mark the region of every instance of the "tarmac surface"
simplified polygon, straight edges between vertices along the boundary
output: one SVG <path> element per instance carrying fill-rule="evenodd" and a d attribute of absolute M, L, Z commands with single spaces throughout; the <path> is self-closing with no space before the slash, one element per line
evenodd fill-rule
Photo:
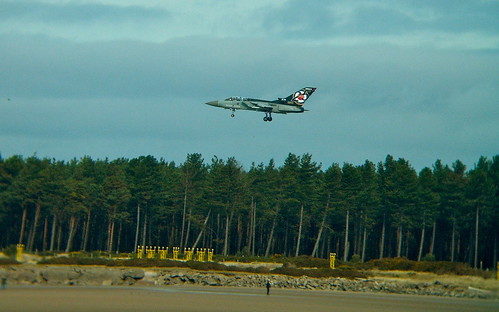
<path fill-rule="evenodd" d="M 402 311 L 406 312 L 417 311 L 475 311 L 499 311 L 499 300 L 469 299 L 423 296 L 361 293 L 281 289 L 271 288 L 269 297 L 266 293 L 266 289 L 221 287 L 136 287 L 78 287 L 16 286 L 0 290 L 0 311 L 14 312 L 19 311 L 52 311 L 118 311 L 122 312 L 135 311 L 231 311 L 235 312 L 260 311 L 278 312 L 305 311 L 362 311 L 375 312 Z"/>

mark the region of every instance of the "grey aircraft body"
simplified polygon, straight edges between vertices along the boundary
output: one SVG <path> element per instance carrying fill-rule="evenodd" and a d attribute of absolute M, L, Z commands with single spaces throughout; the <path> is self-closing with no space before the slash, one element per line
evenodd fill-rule
<path fill-rule="evenodd" d="M 306 101 L 317 88 L 312 87 L 305 87 L 298 91 L 297 91 L 285 98 L 279 98 L 276 100 L 265 100 L 240 97 L 230 97 L 224 100 L 218 100 L 207 102 L 206 104 L 213 106 L 232 110 L 231 118 L 235 116 L 235 110 L 245 110 L 256 111 L 265 113 L 264 121 L 272 121 L 272 113 L 278 113 L 282 114 L 293 113 L 302 113 L 308 110 L 303 107 Z"/>

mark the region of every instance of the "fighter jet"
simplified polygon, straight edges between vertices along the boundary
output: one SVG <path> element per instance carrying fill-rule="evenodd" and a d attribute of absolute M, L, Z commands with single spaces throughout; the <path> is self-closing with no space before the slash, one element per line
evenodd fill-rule
<path fill-rule="evenodd" d="M 297 91 L 285 98 L 279 98 L 274 101 L 249 98 L 237 97 L 230 97 L 224 100 L 218 100 L 207 102 L 206 104 L 217 107 L 228 109 L 232 111 L 231 117 L 235 117 L 235 110 L 246 110 L 264 112 L 266 116 L 262 119 L 269 122 L 272 121 L 272 113 L 278 113 L 282 114 L 293 113 L 302 113 L 306 111 L 303 106 L 308 99 L 317 88 L 312 87 L 305 87 L 298 91 Z"/>

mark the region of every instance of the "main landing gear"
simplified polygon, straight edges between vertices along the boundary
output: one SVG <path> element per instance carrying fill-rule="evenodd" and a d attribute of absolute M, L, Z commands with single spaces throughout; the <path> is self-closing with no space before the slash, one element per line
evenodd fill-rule
<path fill-rule="evenodd" d="M 265 117 L 262 119 L 265 121 L 271 122 L 272 121 L 272 117 L 270 111 L 269 113 L 265 113 Z"/>
<path fill-rule="evenodd" d="M 232 111 L 231 117 L 235 117 L 235 109 L 231 109 Z"/>

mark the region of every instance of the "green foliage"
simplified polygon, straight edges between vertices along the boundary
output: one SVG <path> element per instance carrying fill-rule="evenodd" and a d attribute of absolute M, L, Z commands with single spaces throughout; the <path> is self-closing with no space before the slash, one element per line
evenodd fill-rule
<path fill-rule="evenodd" d="M 385 258 L 381 259 L 371 260 L 363 264 L 359 264 L 355 266 L 358 269 L 371 270 L 369 269 L 390 270 L 426 272 L 440 274 L 466 275 L 475 276 L 490 277 L 492 273 L 472 268 L 468 265 L 463 263 L 443 261 L 414 261 L 403 258 Z"/>
<path fill-rule="evenodd" d="M 289 267 L 282 267 L 271 270 L 271 274 L 279 274 L 293 276 L 306 276 L 316 278 L 328 278 L 332 277 L 337 278 L 346 278 L 350 279 L 361 278 L 365 278 L 368 276 L 362 272 L 357 270 L 343 269 L 336 269 L 334 270 L 329 268 L 311 269 L 304 269 Z"/>
<path fill-rule="evenodd" d="M 285 266 L 292 266 L 300 268 L 329 268 L 329 261 L 328 259 L 316 258 L 311 257 L 302 255 L 297 257 L 287 258 L 283 261 Z"/>
<path fill-rule="evenodd" d="M 413 270 L 415 262 L 404 258 L 386 258 L 382 259 L 377 259 L 371 260 L 360 266 L 367 269 L 375 268 L 381 270 L 403 270 L 401 271 Z"/>
<path fill-rule="evenodd" d="M 108 265 L 110 261 L 110 260 L 101 258 L 97 258 L 75 257 L 55 257 L 53 258 L 47 258 L 43 259 L 38 262 L 40 264 L 47 264 L 68 265 Z"/>
<path fill-rule="evenodd" d="M 436 259 L 434 255 L 429 253 L 428 254 L 427 253 L 423 259 L 422 259 L 423 261 L 432 262 L 436 261 Z"/>
<path fill-rule="evenodd" d="M 339 258 L 351 260 L 349 265 L 356 267 L 362 259 L 399 256 L 414 260 L 429 252 L 433 255 L 424 257 L 425 263 L 446 260 L 478 263 L 482 261 L 485 268 L 494 267 L 494 237 L 499 236 L 499 155 L 490 160 L 482 156 L 470 171 L 458 159 L 450 167 L 437 160 L 432 169 L 426 167 L 418 174 L 408 161 L 389 155 L 377 165 L 367 160 L 363 165 L 335 164 L 324 170 L 323 165 L 315 162 L 310 154 L 298 155 L 290 153 L 280 167 L 272 158 L 267 164 L 253 164 L 248 172 L 233 156 L 225 160 L 214 157 L 208 165 L 200 154 L 190 154 L 184 163 L 179 165 L 149 155 L 130 159 L 94 160 L 87 156 L 67 162 L 45 158 L 13 156 L 0 162 L 0 248 L 22 240 L 28 251 L 46 251 L 101 250 L 108 251 L 72 254 L 71 258 L 109 257 L 120 251 L 131 252 L 138 245 L 153 244 L 186 247 L 193 246 L 198 236 L 197 247 L 215 248 L 215 258 L 245 262 L 262 261 L 262 256 L 277 255 L 263 261 L 279 261 L 298 268 L 327 268 L 330 261 L 303 256 L 289 259 L 282 255 L 300 254 L 327 257 L 327 246 L 335 248 Z M 379 265 L 403 269 L 412 265 L 400 260 Z M 480 233 L 476 245 L 473 233 Z M 431 228 L 435 228 L 435 237 L 430 236 Z M 301 227 L 300 245 L 296 241 Z M 299 217 L 303 206 L 303 219 Z M 423 229 L 426 234 L 421 243 Z"/>
<path fill-rule="evenodd" d="M 355 254 L 351 257 L 350 262 L 353 263 L 361 263 L 361 259 L 360 255 L 356 254 Z"/>
<path fill-rule="evenodd" d="M 13 244 L 8 246 L 3 249 L 3 253 L 7 256 L 11 258 L 15 258 L 17 254 L 17 249 L 16 245 Z"/>

